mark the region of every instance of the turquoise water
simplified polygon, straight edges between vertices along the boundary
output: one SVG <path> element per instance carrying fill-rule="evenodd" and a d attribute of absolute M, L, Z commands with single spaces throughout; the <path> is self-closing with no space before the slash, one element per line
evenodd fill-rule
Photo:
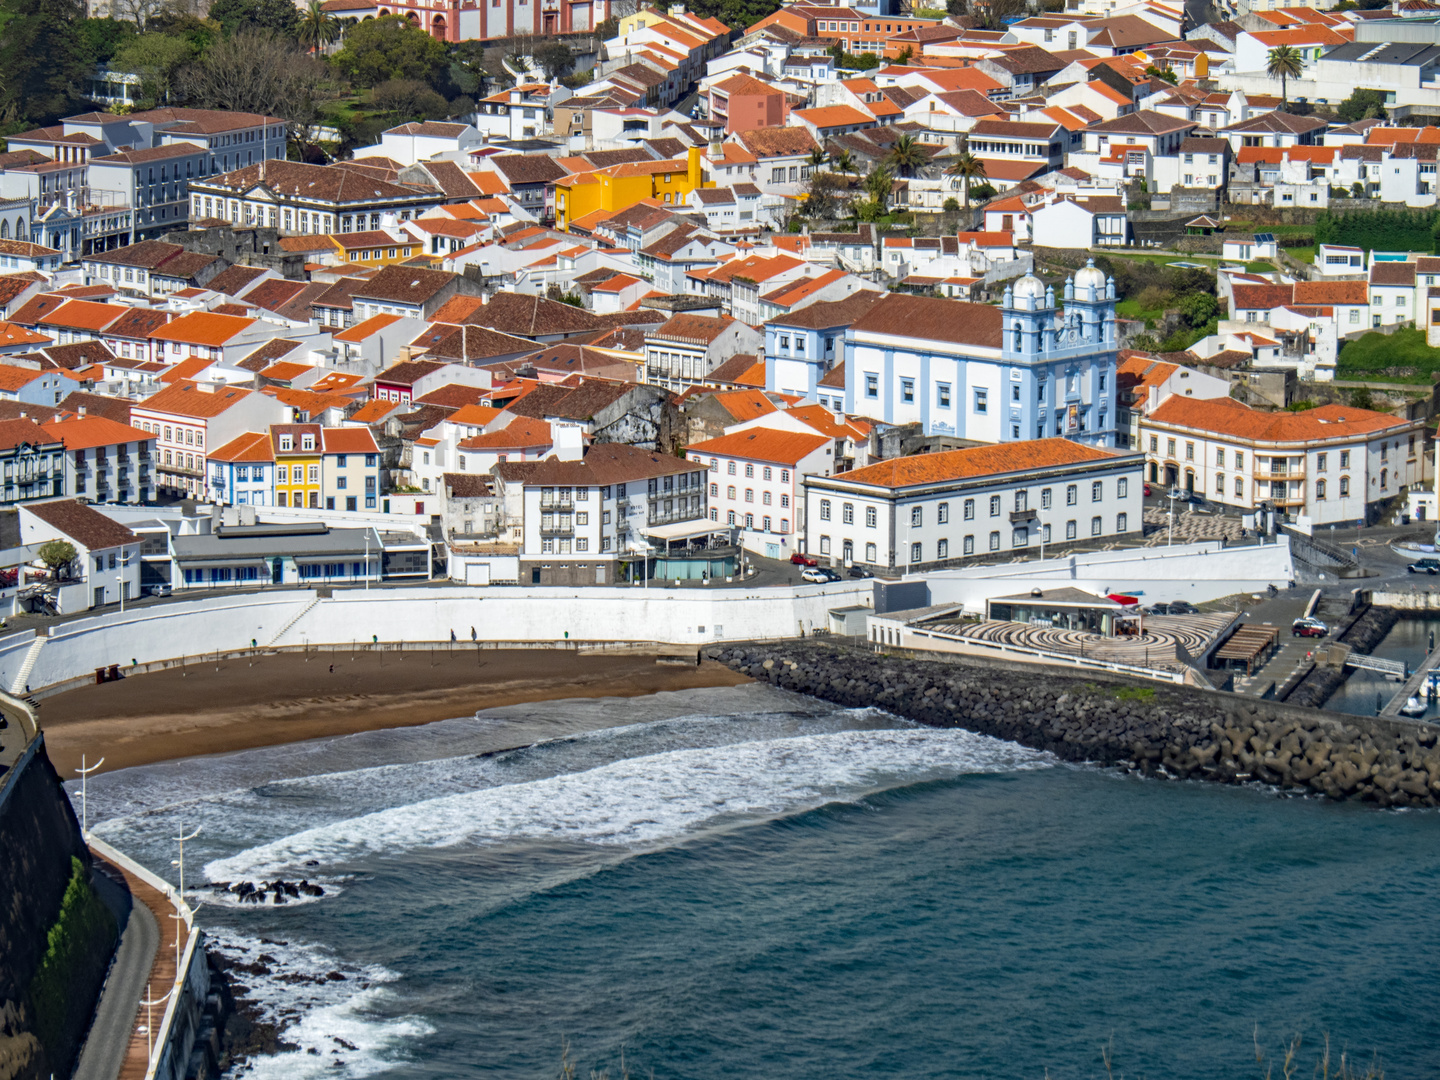
<path fill-rule="evenodd" d="M 262 960 L 269 974 L 245 977 L 254 1001 L 285 1023 L 297 1050 L 238 1069 L 250 1076 L 547 1077 L 558 1075 L 564 1043 L 581 1074 L 627 1062 L 635 1076 L 705 1080 L 739 1077 L 1102 1077 L 1107 1046 L 1116 1077 L 1258 1077 L 1252 1033 L 1271 1051 L 1299 1032 L 1304 1077 L 1324 1035 L 1366 1064 L 1378 1053 L 1391 1080 L 1440 1074 L 1434 919 L 1440 815 L 1337 806 L 1263 791 L 1148 781 L 1081 767 L 966 733 L 919 730 L 877 711 L 842 711 L 762 686 L 646 698 L 528 706 L 441 725 L 115 774 L 91 785 L 91 809 L 109 818 L 97 831 L 170 873 L 165 840 L 181 822 L 203 826 L 186 859 L 216 880 L 305 875 L 333 891 L 315 902 L 255 909 L 212 896 L 200 916 L 229 956 Z M 574 723 L 624 719 L 622 728 L 559 736 L 527 749 L 476 758 L 463 749 L 545 729 L 562 715 Z"/>

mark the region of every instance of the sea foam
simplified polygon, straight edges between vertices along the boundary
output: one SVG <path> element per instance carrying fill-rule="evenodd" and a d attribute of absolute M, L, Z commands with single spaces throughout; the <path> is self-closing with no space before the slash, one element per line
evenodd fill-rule
<path fill-rule="evenodd" d="M 638 847 L 654 845 L 727 820 L 793 813 L 827 803 L 853 801 L 875 791 L 933 779 L 1047 767 L 1055 763 L 1050 755 L 960 730 L 904 729 L 849 731 L 677 750 L 611 762 L 588 770 L 424 800 L 312 828 L 208 863 L 204 870 L 211 881 L 269 878 L 299 868 L 350 866 L 368 857 L 399 855 L 408 850 L 521 840 L 552 840 Z"/>

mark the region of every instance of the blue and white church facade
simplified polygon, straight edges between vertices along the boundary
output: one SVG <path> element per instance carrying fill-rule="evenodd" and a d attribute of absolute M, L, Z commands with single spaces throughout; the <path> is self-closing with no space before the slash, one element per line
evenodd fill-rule
<path fill-rule="evenodd" d="M 998 443 L 1059 436 L 1099 447 L 1117 445 L 1115 295 L 1113 282 L 1090 263 L 1064 285 L 1063 308 L 1057 307 L 1055 291 L 1030 274 L 1007 287 L 1000 307 L 918 296 L 889 295 L 847 330 L 844 345 L 846 370 L 845 411 L 896 425 L 919 423 L 926 435 L 946 435 L 982 443 Z"/>

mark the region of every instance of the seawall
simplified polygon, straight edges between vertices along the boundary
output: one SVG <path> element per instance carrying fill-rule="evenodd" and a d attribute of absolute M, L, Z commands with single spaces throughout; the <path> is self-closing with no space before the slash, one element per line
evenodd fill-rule
<path fill-rule="evenodd" d="M 1123 766 L 1146 773 L 1230 783 L 1261 782 L 1385 806 L 1434 806 L 1440 803 L 1440 728 L 1397 721 L 1350 716 L 1180 686 L 1137 686 L 1096 673 L 1081 674 L 1027 665 L 950 659 L 944 661 L 875 653 L 862 646 L 805 641 L 711 647 L 705 654 L 755 679 L 850 707 L 876 706 L 923 724 L 967 729 L 1051 752 L 1062 759 Z"/>
<path fill-rule="evenodd" d="M 113 916 L 101 903 L 92 884 L 91 858 L 82 840 L 74 812 L 44 749 L 43 737 L 36 736 L 14 767 L 0 777 L 0 1077 L 27 1080 L 69 1075 L 114 952 L 117 930 Z M 16 737 L 14 722 L 4 735 Z"/>

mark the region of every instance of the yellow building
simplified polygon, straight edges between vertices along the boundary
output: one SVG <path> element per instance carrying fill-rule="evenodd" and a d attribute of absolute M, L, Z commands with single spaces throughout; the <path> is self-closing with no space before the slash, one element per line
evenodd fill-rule
<path fill-rule="evenodd" d="M 322 453 L 322 427 L 317 424 L 271 425 L 270 431 L 276 466 L 275 492 L 277 506 L 320 508 L 322 489 L 321 469 Z"/>
<path fill-rule="evenodd" d="M 556 224 L 561 230 L 568 231 L 570 223 L 597 211 L 617 213 L 648 199 L 669 205 L 684 204 L 689 193 L 697 188 L 715 186 L 703 178 L 700 147 L 690 147 L 687 158 L 626 163 L 596 170 L 573 173 L 556 181 Z"/>
<path fill-rule="evenodd" d="M 373 230 L 364 232 L 332 234 L 327 237 L 335 245 L 340 262 L 376 267 L 380 267 L 403 261 L 425 253 L 423 244 L 412 236 L 401 233 L 399 238 L 383 230 Z"/>

